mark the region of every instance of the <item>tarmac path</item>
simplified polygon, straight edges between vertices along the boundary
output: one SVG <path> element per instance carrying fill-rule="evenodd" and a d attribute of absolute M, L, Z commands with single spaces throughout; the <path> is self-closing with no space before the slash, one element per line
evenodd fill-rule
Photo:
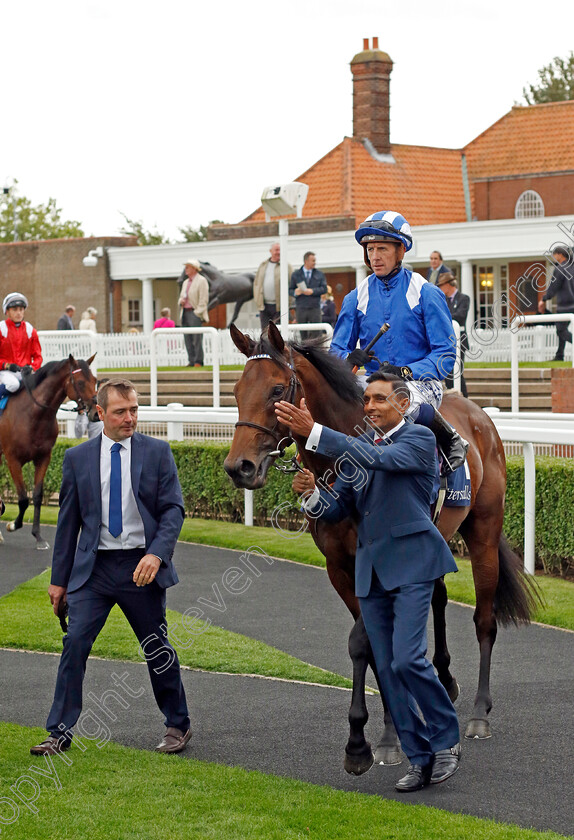
<path fill-rule="evenodd" d="M 193 739 L 186 756 L 391 798 L 568 835 L 574 834 L 574 800 L 572 796 L 574 661 L 574 633 L 534 625 L 526 628 L 499 631 L 492 667 L 493 737 L 486 741 L 464 741 L 462 769 L 448 782 L 406 797 L 395 792 L 394 783 L 406 767 L 374 767 L 361 778 L 349 777 L 341 767 L 347 733 L 348 691 L 251 677 L 184 671 L 184 682 L 192 711 Z M 245 552 L 178 543 L 175 559 L 181 583 L 168 591 L 168 607 L 182 612 L 201 608 L 214 624 L 261 640 L 313 664 L 350 676 L 346 646 L 351 619 L 323 570 L 251 554 L 248 558 L 259 574 L 244 563 Z M 114 741 L 140 749 L 152 749 L 163 730 L 143 664 L 91 660 L 85 679 L 85 707 L 98 716 Z M 58 656 L 1 650 L 0 718 L 24 725 L 43 726 L 53 694 Z M 478 654 L 471 609 L 451 603 L 448 608 L 449 641 L 455 674 L 463 690 L 457 706 L 462 729 L 470 715 L 477 678 Z M 0 551 L 0 596 L 47 567 L 52 553 L 36 551 L 27 526 L 20 533 L 8 535 Z M 129 709 L 113 704 L 114 721 L 108 720 L 93 701 L 114 686 L 112 674 L 126 675 L 126 684 L 144 693 L 129 700 Z M 381 719 L 379 698 L 370 696 L 367 736 L 376 743 Z M 229 594 L 222 581 L 225 572 L 243 569 L 242 594 Z M 22 744 L 22 767 L 28 767 L 28 744 Z M 45 528 L 48 540 L 53 543 L 54 528 Z"/>

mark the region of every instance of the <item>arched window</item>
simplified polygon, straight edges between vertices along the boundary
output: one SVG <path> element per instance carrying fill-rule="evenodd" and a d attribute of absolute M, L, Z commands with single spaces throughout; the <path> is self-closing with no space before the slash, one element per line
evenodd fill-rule
<path fill-rule="evenodd" d="M 527 218 L 540 217 L 544 216 L 544 204 L 539 194 L 532 190 L 525 190 L 519 197 L 515 206 L 515 218 L 520 219 Z"/>

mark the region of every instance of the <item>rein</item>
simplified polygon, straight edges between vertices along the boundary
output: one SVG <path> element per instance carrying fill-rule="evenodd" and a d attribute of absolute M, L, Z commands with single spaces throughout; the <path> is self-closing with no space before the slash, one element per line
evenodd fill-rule
<path fill-rule="evenodd" d="M 277 443 L 277 448 L 267 454 L 274 457 L 284 458 L 285 449 L 293 443 L 297 447 L 296 443 L 290 435 L 282 435 L 277 429 L 280 424 L 278 419 L 273 428 L 266 427 L 251 421 L 244 421 L 240 420 L 235 423 L 236 428 L 240 426 L 245 426 L 256 429 L 274 438 Z M 287 364 L 291 371 L 290 381 L 286 388 L 286 392 L 284 396 L 284 400 L 294 405 L 294 401 L 297 388 L 300 384 L 297 378 L 292 360 Z M 297 459 L 298 449 L 296 455 L 291 457 L 285 465 L 274 464 L 275 469 L 287 473 L 303 471 Z M 268 354 L 257 354 L 248 358 L 246 362 L 262 359 L 278 361 Z"/>

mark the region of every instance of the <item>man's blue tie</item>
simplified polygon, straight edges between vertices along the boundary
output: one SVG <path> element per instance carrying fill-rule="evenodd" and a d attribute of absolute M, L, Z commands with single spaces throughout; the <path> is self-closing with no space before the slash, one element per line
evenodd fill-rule
<path fill-rule="evenodd" d="M 109 531 L 113 537 L 117 537 L 121 534 L 123 526 L 122 523 L 122 503 L 121 480 L 121 456 L 120 454 L 121 444 L 117 442 L 111 446 L 110 498 L 109 499 Z"/>

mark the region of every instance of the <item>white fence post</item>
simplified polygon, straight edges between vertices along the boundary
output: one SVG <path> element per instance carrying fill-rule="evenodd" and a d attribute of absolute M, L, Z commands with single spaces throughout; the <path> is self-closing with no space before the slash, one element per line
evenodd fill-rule
<path fill-rule="evenodd" d="M 536 475 L 534 449 L 532 442 L 523 442 L 525 476 L 524 507 L 524 570 L 528 573 L 533 575 L 535 572 L 535 513 Z"/>
<path fill-rule="evenodd" d="M 253 490 L 245 489 L 244 492 L 244 515 L 245 525 L 252 527 L 253 525 Z"/>

